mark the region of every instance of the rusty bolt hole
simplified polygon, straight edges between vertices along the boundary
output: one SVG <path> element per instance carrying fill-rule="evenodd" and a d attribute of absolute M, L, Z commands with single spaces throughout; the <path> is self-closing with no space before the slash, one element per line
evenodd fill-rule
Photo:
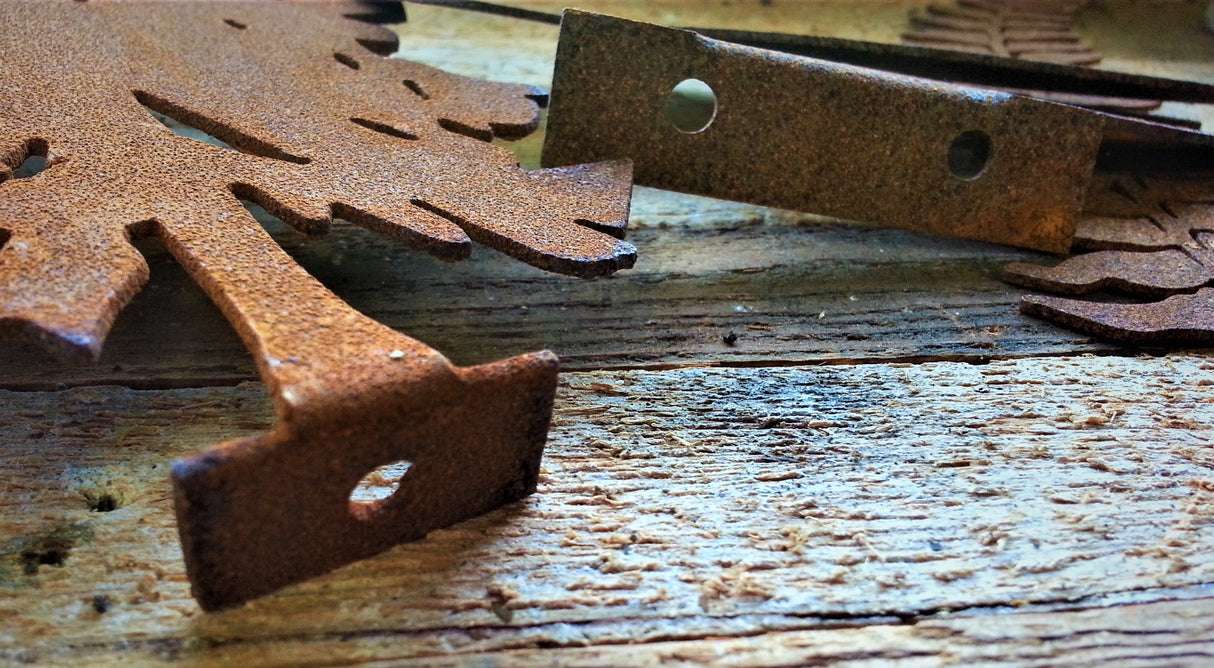
<path fill-rule="evenodd" d="M 378 467 L 362 478 L 351 493 L 349 499 L 352 513 L 357 517 L 365 515 L 376 506 L 384 502 L 397 492 L 403 479 L 413 466 L 410 462 L 402 460 Z"/>
<path fill-rule="evenodd" d="M 45 170 L 48 166 L 46 157 L 42 155 L 30 155 L 24 161 L 18 169 L 14 170 L 11 178 L 16 179 L 29 178 Z"/>
<path fill-rule="evenodd" d="M 716 116 L 718 107 L 716 94 L 710 86 L 702 80 L 691 78 L 682 81 L 672 89 L 667 99 L 665 110 L 667 119 L 675 128 L 684 133 L 691 134 L 702 132 L 710 126 Z"/>
<path fill-rule="evenodd" d="M 971 130 L 962 133 L 955 138 L 949 148 L 947 158 L 949 171 L 954 176 L 963 180 L 973 180 L 981 177 L 984 173 L 992 151 L 991 141 L 988 135 L 978 130 Z"/>

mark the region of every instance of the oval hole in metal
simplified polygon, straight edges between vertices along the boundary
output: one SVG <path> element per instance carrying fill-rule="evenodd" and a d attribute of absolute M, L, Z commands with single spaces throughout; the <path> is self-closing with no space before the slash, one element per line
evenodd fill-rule
<path fill-rule="evenodd" d="M 674 87 L 668 97 L 665 109 L 666 117 L 673 126 L 682 132 L 692 134 L 704 131 L 712 124 L 717 112 L 717 98 L 712 88 L 702 80 L 691 78 L 681 82 Z"/>
<path fill-rule="evenodd" d="M 362 478 L 351 493 L 349 500 L 352 512 L 357 516 L 362 515 L 373 507 L 389 498 L 399 489 L 402 480 L 413 466 L 410 462 L 402 460 L 378 467 Z"/>
<path fill-rule="evenodd" d="M 12 179 L 19 179 L 31 177 L 46 170 L 48 166 L 48 161 L 44 155 L 30 154 L 23 162 L 12 174 Z"/>
<path fill-rule="evenodd" d="M 971 130 L 962 133 L 955 138 L 949 148 L 947 158 L 949 171 L 954 176 L 963 180 L 973 180 L 982 176 L 991 155 L 992 147 L 990 138 L 983 132 L 976 130 Z"/>

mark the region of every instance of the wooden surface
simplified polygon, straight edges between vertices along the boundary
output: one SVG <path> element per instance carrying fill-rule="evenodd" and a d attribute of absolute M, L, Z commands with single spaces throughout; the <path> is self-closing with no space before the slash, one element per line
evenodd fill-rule
<path fill-rule="evenodd" d="M 1206 352 L 1119 349 L 1017 314 L 1016 291 L 996 278 L 1006 261 L 1051 259 L 1012 249 L 886 230 L 799 214 L 637 189 L 630 238 L 641 252 L 637 268 L 606 280 L 582 281 L 547 275 L 480 248 L 469 262 L 445 266 L 344 224 L 323 240 L 301 240 L 271 221 L 266 225 L 301 264 L 359 309 L 467 364 L 546 347 L 560 354 L 566 366 L 537 494 L 520 503 L 228 612 L 203 615 L 189 596 L 168 494 L 167 468 L 177 457 L 272 427 L 274 416 L 250 361 L 215 309 L 156 245 L 140 245 L 152 264 L 152 282 L 121 317 L 99 366 L 63 368 L 23 348 L 0 351 L 0 664 L 325 666 L 374 661 L 384 665 L 859 664 L 1207 664 L 1214 660 L 1214 359 Z M 557 32 L 553 28 L 411 5 L 404 54 L 464 73 L 545 84 Z M 1214 81 L 1214 38 L 1200 31 L 1196 3 L 1102 3 L 1083 13 L 1080 28 L 1113 67 Z M 896 40 L 909 3 L 597 3 L 585 5 L 654 20 Z M 1172 105 L 1171 114 L 1207 118 L 1210 110 Z M 533 163 L 537 139 L 518 147 L 525 163 Z"/>

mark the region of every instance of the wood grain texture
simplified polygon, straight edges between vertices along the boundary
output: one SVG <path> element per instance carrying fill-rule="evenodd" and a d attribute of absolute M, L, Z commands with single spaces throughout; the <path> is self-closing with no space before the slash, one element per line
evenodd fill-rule
<path fill-rule="evenodd" d="M 641 665 L 688 666 L 924 665 L 1047 665 L 1051 666 L 1136 665 L 1203 666 L 1214 660 L 1214 626 L 1210 622 L 1214 598 L 1191 601 L 1160 603 L 1099 610 L 935 618 L 902 625 L 875 624 L 852 628 L 772 632 L 737 638 L 722 638 L 710 641 L 666 641 L 638 646 L 621 644 L 584 648 L 549 650 L 519 650 L 482 655 L 400 661 L 393 665 L 462 666 L 483 662 L 496 666 L 616 666 Z"/>
<path fill-rule="evenodd" d="M 1214 460 L 1210 455 L 1212 362 L 1204 355 L 1159 358 L 1047 358 L 998 362 L 575 373 L 566 375 L 537 495 L 505 509 L 223 614 L 201 615 L 188 595 L 164 482 L 170 460 L 220 440 L 266 429 L 272 416 L 259 385 L 158 391 L 84 387 L 64 392 L 4 393 L 6 412 L 24 419 L 0 426 L 3 548 L 0 657 L 66 664 L 136 658 L 203 658 L 243 665 L 287 665 L 313 654 L 319 666 L 348 651 L 370 659 L 536 647 L 648 642 L 875 624 L 920 620 L 944 611 L 1092 602 L 1115 594 L 1132 603 L 1166 600 L 1172 587 L 1202 588 L 1214 572 Z M 107 491 L 122 503 L 112 512 L 90 512 L 88 497 Z"/>

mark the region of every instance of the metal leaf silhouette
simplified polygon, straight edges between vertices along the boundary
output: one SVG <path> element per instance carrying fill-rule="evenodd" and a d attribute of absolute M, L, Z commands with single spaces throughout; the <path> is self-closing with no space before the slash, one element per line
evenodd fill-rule
<path fill-rule="evenodd" d="M 0 8 L 0 334 L 38 342 L 61 357 L 95 359 L 116 314 L 148 278 L 148 266 L 129 242 L 132 235 L 156 235 L 223 311 L 252 353 L 281 419 L 273 431 L 224 444 L 173 466 L 174 499 L 187 569 L 197 600 L 207 609 L 229 606 L 508 503 L 534 491 L 556 387 L 557 359 L 544 351 L 473 367 L 455 367 L 438 352 L 353 310 L 292 261 L 241 205 L 250 199 L 306 234 L 324 233 L 336 215 L 449 261 L 468 256 L 473 239 L 543 269 L 581 276 L 600 276 L 632 265 L 636 249 L 622 240 L 630 196 L 630 166 L 621 162 L 530 172 L 520 169 L 511 153 L 485 140 L 525 135 L 538 125 L 537 90 L 453 76 L 427 66 L 380 57 L 394 44 L 392 33 L 341 16 L 357 9 L 329 3 L 8 3 Z M 409 474 L 394 494 L 373 504 L 354 503 L 349 496 L 364 474 L 392 462 L 409 462 Z M 158 119 L 169 117 L 210 135 L 222 146 L 176 135 Z M 25 163 L 35 154 L 46 159 L 40 173 Z"/>
<path fill-rule="evenodd" d="M 903 42 L 907 44 L 1066 65 L 1094 65 L 1100 62 L 1101 55 L 1085 46 L 1073 29 L 1076 12 L 1088 3 L 1084 0 L 962 0 L 954 5 L 931 4 L 922 9 L 913 9 L 910 18 L 911 30 L 902 35 Z M 1002 88 L 1007 91 L 1062 103 L 1130 115 L 1144 114 L 1160 107 L 1159 100 L 1017 88 Z"/>
<path fill-rule="evenodd" d="M 1105 176 L 1096 180 L 1085 204 L 1085 214 L 1077 231 L 1073 250 L 1091 252 L 1075 255 L 1052 267 L 1015 263 L 1004 269 L 1008 281 L 1038 290 L 1073 296 L 1108 292 L 1161 301 L 1150 303 L 1117 303 L 1031 295 L 1022 299 L 1021 311 L 1106 338 L 1131 343 L 1201 343 L 1214 341 L 1214 290 L 1207 287 L 1214 284 L 1214 177 L 1197 175 L 1182 179 L 1134 176 Z"/>
<path fill-rule="evenodd" d="M 334 214 L 447 260 L 468 256 L 474 239 L 544 269 L 584 276 L 602 275 L 630 265 L 636 252 L 622 237 L 628 201 L 626 168 L 617 165 L 535 173 L 520 170 L 512 154 L 483 140 L 524 135 L 535 128 L 539 115 L 529 87 L 476 81 L 403 60 L 381 58 L 366 47 L 392 38 L 386 30 L 346 19 L 330 4 L 291 3 L 290 9 L 265 3 L 120 3 L 78 6 L 5 3 L 0 101 L 0 162 L 14 170 L 29 153 L 46 154 L 52 166 L 41 175 L 0 185 L 0 227 L 9 238 L 0 256 L 0 329 L 35 336 L 59 354 L 95 357 L 113 316 L 146 279 L 146 266 L 126 241 L 132 224 L 162 236 L 200 283 L 222 302 L 221 287 L 258 277 L 289 262 L 274 249 L 227 275 L 225 257 L 273 245 L 236 199 L 251 199 L 304 233 L 324 233 Z M 228 143 L 236 152 L 182 139 L 154 121 L 145 107 L 198 128 Z"/>

